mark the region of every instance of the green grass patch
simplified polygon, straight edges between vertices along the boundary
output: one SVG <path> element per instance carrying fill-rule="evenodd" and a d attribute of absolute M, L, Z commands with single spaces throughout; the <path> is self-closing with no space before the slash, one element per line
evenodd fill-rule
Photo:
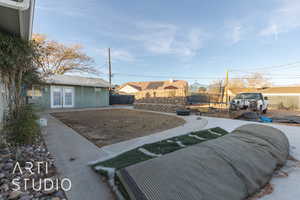
<path fill-rule="evenodd" d="M 221 134 L 224 135 L 229 134 L 227 133 L 230 133 L 225 130 L 219 127 L 217 127 L 209 129 L 213 131 Z"/>
<path fill-rule="evenodd" d="M 204 138 L 207 140 L 218 138 L 220 136 L 212 134 L 206 131 L 200 131 L 198 132 L 194 132 L 190 134 L 194 135 L 199 136 L 199 137 Z"/>
<path fill-rule="evenodd" d="M 114 158 L 95 164 L 94 167 L 97 166 L 101 166 L 111 168 L 119 169 L 124 168 L 131 165 L 148 160 L 154 158 L 141 152 L 137 149 L 133 149 L 118 156 Z"/>
<path fill-rule="evenodd" d="M 174 139 L 172 140 L 179 141 L 184 145 L 188 146 L 200 143 L 206 140 L 201 140 L 190 136 L 188 135 L 182 135 L 184 136 L 179 136 L 174 138 Z"/>
<path fill-rule="evenodd" d="M 169 142 L 166 140 L 164 140 L 162 141 L 150 144 L 143 145 L 142 148 L 146 149 L 146 150 L 156 154 L 163 154 L 163 155 L 180 149 L 183 147 L 180 147 L 177 143 L 173 142 Z M 170 140 L 172 140 L 171 138 Z"/>
<path fill-rule="evenodd" d="M 207 140 L 214 139 L 222 136 L 228 134 L 228 132 L 221 128 L 218 127 L 194 132 L 180 136 L 175 137 L 149 144 L 146 144 L 137 148 L 124 153 L 114 158 L 104 161 L 98 163 L 92 166 L 93 167 L 100 166 L 104 167 L 113 168 L 117 170 L 148 160 L 154 158 L 153 156 L 147 155 L 140 151 L 139 152 L 139 148 L 143 148 L 150 152 L 155 154 L 162 155 L 170 153 L 189 146 L 204 142 Z M 107 177 L 105 170 L 98 170 L 99 173 Z M 189 136 L 190 134 L 195 135 L 199 137 L 206 139 L 204 140 Z M 181 142 L 185 147 L 180 146 L 177 141 Z M 213 134 L 211 131 L 212 131 L 218 134 Z"/>
<path fill-rule="evenodd" d="M 194 135 L 204 138 L 208 140 L 213 139 L 215 139 L 221 136 L 228 134 L 229 133 L 225 130 L 221 128 L 217 127 L 215 128 L 211 128 L 213 129 L 199 131 L 193 132 L 190 134 Z M 216 133 L 220 134 L 221 135 L 214 134 L 209 131 L 210 130 Z"/>

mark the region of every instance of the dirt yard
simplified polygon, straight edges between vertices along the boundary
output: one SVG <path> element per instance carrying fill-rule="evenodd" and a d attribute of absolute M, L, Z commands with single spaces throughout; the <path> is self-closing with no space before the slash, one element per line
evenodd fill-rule
<path fill-rule="evenodd" d="M 100 147 L 138 137 L 147 135 L 179 126 L 184 124 L 186 122 L 182 118 L 166 115 L 148 112 L 132 110 L 122 109 L 109 109 L 105 110 L 99 110 L 81 111 L 57 113 L 53 113 L 52 115 L 57 118 L 89 140 L 95 144 Z"/>
<path fill-rule="evenodd" d="M 224 108 L 212 108 L 201 106 L 190 106 L 190 110 L 191 109 L 195 111 L 197 110 L 200 111 L 203 116 L 212 117 L 227 118 L 232 119 L 236 118 L 240 115 L 245 112 L 250 112 L 246 110 L 242 110 L 230 113 L 229 114 L 228 109 Z M 262 114 L 262 116 L 272 118 L 290 116 L 300 116 L 300 111 L 287 110 L 269 109 L 266 114 Z M 294 123 L 286 123 L 272 122 L 291 126 L 300 126 L 300 124 Z"/>

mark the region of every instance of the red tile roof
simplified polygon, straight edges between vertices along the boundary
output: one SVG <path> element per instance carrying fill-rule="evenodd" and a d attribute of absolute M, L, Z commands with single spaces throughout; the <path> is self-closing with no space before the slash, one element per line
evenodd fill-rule
<path fill-rule="evenodd" d="M 119 90 L 127 85 L 129 85 L 141 91 L 144 90 L 158 90 L 171 88 L 176 89 L 176 88 L 181 89 L 185 89 L 189 86 L 188 85 L 187 81 L 181 80 L 174 80 L 170 81 L 170 80 L 168 81 L 158 81 L 140 82 L 128 82 L 120 86 L 118 89 Z"/>

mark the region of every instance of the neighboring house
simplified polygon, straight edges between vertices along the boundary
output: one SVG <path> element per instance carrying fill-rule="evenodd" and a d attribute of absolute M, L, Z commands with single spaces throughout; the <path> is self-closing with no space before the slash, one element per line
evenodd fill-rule
<path fill-rule="evenodd" d="M 28 102 L 36 105 L 43 109 L 58 108 L 81 108 L 96 107 L 109 106 L 109 83 L 106 81 L 99 78 L 91 78 L 75 76 L 61 75 L 55 75 L 50 77 L 45 80 L 45 84 L 41 85 L 34 85 L 29 88 L 27 92 Z"/>
<path fill-rule="evenodd" d="M 138 82 L 129 82 L 122 85 L 118 88 L 117 89 L 118 92 L 122 94 L 131 94 L 135 95 L 136 98 L 153 97 L 167 97 L 182 96 L 186 96 L 187 94 L 188 88 L 188 84 L 186 81 L 182 80 L 169 80 L 167 81 L 160 81 Z"/>
<path fill-rule="evenodd" d="M 237 88 L 227 90 L 231 100 L 235 95 L 236 95 L 240 93 L 251 92 L 258 92 L 263 94 L 263 96 L 268 97 L 269 105 L 274 108 L 278 108 L 282 106 L 288 108 L 300 109 L 300 87 L 270 87 L 268 88 Z"/>
<path fill-rule="evenodd" d="M 204 84 L 201 84 L 197 82 L 192 83 L 194 84 L 189 85 L 189 93 L 202 93 L 206 91 L 208 86 Z"/>
<path fill-rule="evenodd" d="M 34 10 L 35 0 L 25 0 L 21 1 L 5 0 L 0 0 L 0 31 L 11 35 L 19 37 L 25 40 L 31 39 Z M 7 103 L 3 95 L 5 92 L 2 84 L 0 79 L 0 126 L 1 128 L 5 112 L 7 109 Z"/>

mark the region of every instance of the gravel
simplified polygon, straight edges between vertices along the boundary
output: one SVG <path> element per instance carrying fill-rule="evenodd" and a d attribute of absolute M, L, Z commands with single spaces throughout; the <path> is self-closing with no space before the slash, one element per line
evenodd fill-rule
<path fill-rule="evenodd" d="M 26 145 L 17 147 L 9 146 L 3 147 L 5 146 L 0 147 L 0 200 L 65 200 L 66 198 L 64 191 L 60 187 L 58 190 L 54 189 L 49 191 L 44 191 L 44 184 L 42 184 L 41 191 L 35 191 L 32 186 L 35 186 L 35 188 L 39 188 L 39 180 L 45 180 L 45 178 L 50 178 L 53 180 L 59 179 L 56 169 L 54 165 L 54 160 L 51 155 L 47 150 L 46 146 L 41 139 L 38 144 L 32 145 Z M 29 165 L 25 162 L 30 162 L 34 164 L 32 170 L 34 174 L 31 174 L 27 169 L 26 171 L 24 167 Z M 20 190 L 16 191 L 12 191 L 17 187 L 13 183 L 13 179 L 19 178 L 18 186 L 20 186 Z M 37 162 L 44 162 L 44 165 L 42 165 L 40 173 L 38 171 Z M 17 169 L 14 174 L 13 172 L 16 167 L 17 163 L 19 163 L 22 171 L 22 173 Z M 25 180 L 26 178 L 30 180 L 27 183 L 27 188 L 25 188 Z M 46 161 L 48 165 L 48 174 L 46 170 L 45 163 Z"/>

